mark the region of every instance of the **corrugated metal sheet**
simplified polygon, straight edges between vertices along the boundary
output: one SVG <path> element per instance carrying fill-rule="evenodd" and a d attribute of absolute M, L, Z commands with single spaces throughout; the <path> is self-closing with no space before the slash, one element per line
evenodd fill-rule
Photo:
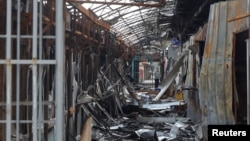
<path fill-rule="evenodd" d="M 208 23 L 206 42 L 203 59 L 203 62 L 201 70 L 200 85 L 200 103 L 201 105 L 203 125 L 214 124 L 234 124 L 235 122 L 232 109 L 233 101 L 232 99 L 233 97 L 232 62 L 233 44 L 233 33 L 240 31 L 247 27 L 247 22 L 246 18 L 242 19 L 232 22 L 227 22 L 228 19 L 235 17 L 240 14 L 247 13 L 247 0 L 240 0 L 234 1 L 222 2 L 211 5 L 210 9 L 210 13 Z"/>
<path fill-rule="evenodd" d="M 197 79 L 199 75 L 198 74 L 197 72 L 201 72 L 199 70 L 199 64 L 198 60 L 200 59 L 196 59 L 200 55 L 196 52 L 198 52 L 199 46 L 198 46 L 195 41 L 194 43 L 195 35 L 194 35 L 190 37 L 190 38 L 187 45 L 183 47 L 188 50 L 189 48 L 189 53 L 186 60 L 187 63 L 185 64 L 188 64 L 187 68 L 187 72 L 186 77 L 185 84 L 183 88 L 184 98 L 186 102 L 187 100 L 187 117 L 189 117 L 193 120 L 191 121 L 199 121 L 201 118 L 200 107 L 199 102 L 199 98 L 198 91 L 195 89 L 199 87 L 198 79 Z"/>

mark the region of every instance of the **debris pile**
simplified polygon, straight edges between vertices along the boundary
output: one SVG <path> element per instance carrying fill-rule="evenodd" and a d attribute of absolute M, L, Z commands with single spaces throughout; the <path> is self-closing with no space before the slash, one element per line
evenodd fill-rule
<path fill-rule="evenodd" d="M 82 94 L 77 97 L 77 101 L 76 108 L 84 112 L 84 116 L 78 115 L 81 120 L 85 118 L 87 122 L 89 117 L 94 121 L 83 123 L 85 124 L 82 129 L 82 133 L 78 133 L 76 140 L 80 140 L 82 135 L 89 135 L 93 141 L 115 141 L 119 140 L 126 141 L 164 141 L 177 140 L 184 141 L 186 140 L 201 141 L 203 138 L 200 122 L 194 121 L 187 117 L 186 118 L 187 104 L 184 100 L 178 100 L 172 97 L 162 97 L 162 93 L 144 85 L 130 83 L 118 72 L 116 67 L 112 66 L 117 75 L 118 81 L 114 81 L 112 77 L 108 79 L 101 69 L 99 78 L 96 82 L 96 86 L 89 86 L 87 90 L 82 92 Z M 91 128 L 91 134 L 87 129 Z M 158 94 L 161 94 L 160 99 Z M 154 99 L 158 96 L 157 100 Z"/>
<path fill-rule="evenodd" d="M 97 141 L 114 141 L 118 140 L 129 141 L 162 141 L 179 140 L 183 141 L 188 140 L 199 141 L 203 138 L 200 123 L 195 123 L 186 117 L 186 105 L 185 101 L 178 101 L 172 98 L 164 99 L 157 101 L 153 101 L 155 94 L 151 95 L 148 95 L 147 92 L 136 92 L 135 95 L 137 97 L 137 101 L 131 97 L 125 88 L 125 94 L 124 98 L 125 102 L 120 104 L 119 114 L 114 117 L 101 106 L 100 102 L 96 101 L 87 103 L 89 104 L 82 105 L 82 107 L 86 113 L 94 119 L 94 121 L 91 126 L 92 128 L 92 140 Z M 103 116 L 99 116 L 98 112 L 101 112 Z M 92 99 L 88 97 L 83 98 L 86 99 Z"/>
<path fill-rule="evenodd" d="M 92 139 L 98 141 L 113 141 L 117 140 L 130 141 L 139 141 L 137 140 L 146 141 L 163 141 L 178 140 L 183 141 L 188 140 L 199 141 L 202 139 L 201 128 L 200 123 L 193 123 L 189 118 L 174 116 L 175 115 L 164 117 L 166 116 L 159 116 L 158 112 L 154 113 L 153 112 L 147 116 L 144 112 L 145 115 L 141 115 L 140 113 L 132 113 L 126 117 L 122 117 L 118 119 L 114 122 L 108 119 L 104 123 L 108 126 L 105 128 L 100 128 L 97 123 L 93 125 L 92 135 Z"/>

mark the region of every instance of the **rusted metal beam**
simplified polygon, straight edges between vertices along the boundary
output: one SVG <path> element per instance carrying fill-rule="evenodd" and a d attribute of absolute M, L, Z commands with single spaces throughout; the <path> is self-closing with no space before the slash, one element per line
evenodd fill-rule
<path fill-rule="evenodd" d="M 72 3 L 70 4 L 76 8 L 86 16 L 92 21 L 96 24 L 106 29 L 110 30 L 110 24 L 108 24 L 108 23 L 98 19 L 100 17 L 97 17 L 97 16 L 93 14 L 94 13 L 84 8 L 81 4 L 77 3 Z"/>
<path fill-rule="evenodd" d="M 250 16 L 250 13 L 244 13 L 246 14 L 238 15 L 237 16 L 227 20 L 227 22 L 230 22 L 235 21 L 241 19 L 246 18 Z"/>
<path fill-rule="evenodd" d="M 166 1 L 162 0 L 158 3 L 156 4 L 149 4 L 141 2 L 133 3 L 127 3 L 117 2 L 113 2 L 97 1 L 93 1 L 87 0 L 89 1 L 75 0 L 66 0 L 67 2 L 74 3 L 82 3 L 80 4 L 85 3 L 100 4 L 115 5 L 130 6 L 136 6 L 151 7 L 163 7 L 165 6 L 165 2 Z"/>

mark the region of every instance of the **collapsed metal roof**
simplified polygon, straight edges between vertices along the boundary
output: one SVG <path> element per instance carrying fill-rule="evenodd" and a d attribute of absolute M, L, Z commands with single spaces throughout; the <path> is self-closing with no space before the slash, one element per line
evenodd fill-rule
<path fill-rule="evenodd" d="M 79 4 L 85 8 L 92 12 L 97 16 L 99 20 L 105 21 L 111 25 L 110 31 L 114 33 L 117 38 L 121 39 L 129 46 L 141 46 L 150 45 L 151 41 L 155 42 L 160 42 L 166 39 L 174 37 L 178 37 L 180 40 L 184 41 L 188 39 L 189 35 L 193 34 L 205 23 L 209 13 L 209 8 L 210 4 L 217 2 L 222 0 L 207 0 L 203 1 L 199 0 L 84 0 L 66 0 L 69 8 L 71 6 L 68 4 Z"/>
<path fill-rule="evenodd" d="M 155 40 L 160 40 L 162 36 L 166 36 L 166 32 L 169 27 L 170 23 L 166 22 L 159 25 L 159 18 L 163 15 L 170 18 L 174 15 L 174 11 L 175 5 L 177 0 L 89 0 L 85 1 L 77 0 L 67 0 L 67 3 L 80 3 L 83 7 L 96 14 L 99 19 L 108 22 L 111 26 L 110 31 L 114 33 L 117 37 L 122 39 L 127 45 L 140 46 L 149 44 L 150 41 Z"/>

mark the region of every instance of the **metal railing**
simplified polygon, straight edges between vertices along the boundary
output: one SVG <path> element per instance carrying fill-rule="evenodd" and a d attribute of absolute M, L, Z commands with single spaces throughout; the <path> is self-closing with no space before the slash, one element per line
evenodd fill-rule
<path fill-rule="evenodd" d="M 22 140 L 26 137 L 33 141 L 39 141 L 44 140 L 44 125 L 47 124 L 55 128 L 54 130 L 55 140 L 60 141 L 64 141 L 64 96 L 63 98 L 64 90 L 64 39 L 63 10 L 64 0 L 55 0 L 55 32 L 48 35 L 43 35 L 43 7 L 46 1 L 40 0 L 27 0 L 26 9 L 29 5 L 31 12 L 32 19 L 31 23 L 27 24 L 29 32 L 28 35 L 23 35 L 22 29 L 26 19 L 22 18 L 23 10 L 23 4 L 21 0 L 14 1 L 10 0 L 6 0 L 6 11 L 2 18 L 6 20 L 6 25 L 1 25 L 5 31 L 0 31 L 1 50 L 5 50 L 5 57 L 0 57 L 0 64 L 5 68 L 2 74 L 3 88 L 1 103 L 0 107 L 2 111 L 0 124 L 4 131 L 1 134 L 0 140 L 12 141 L 13 137 L 17 140 Z M 51 82 L 54 87 L 55 88 L 51 90 L 55 93 L 50 101 L 46 100 L 51 94 L 44 92 L 44 81 L 47 66 L 53 66 L 55 70 L 53 83 Z M 45 58 L 46 54 L 45 51 L 47 46 L 44 44 L 44 40 L 55 40 L 54 48 L 55 52 L 55 57 L 51 59 Z M 25 84 L 22 83 L 25 78 L 23 75 L 29 76 L 27 80 L 26 88 L 22 88 Z M 48 117 L 50 108 L 55 111 L 54 115 Z M 23 41 L 29 42 L 23 45 Z M 31 53 L 26 53 L 28 49 Z"/>

